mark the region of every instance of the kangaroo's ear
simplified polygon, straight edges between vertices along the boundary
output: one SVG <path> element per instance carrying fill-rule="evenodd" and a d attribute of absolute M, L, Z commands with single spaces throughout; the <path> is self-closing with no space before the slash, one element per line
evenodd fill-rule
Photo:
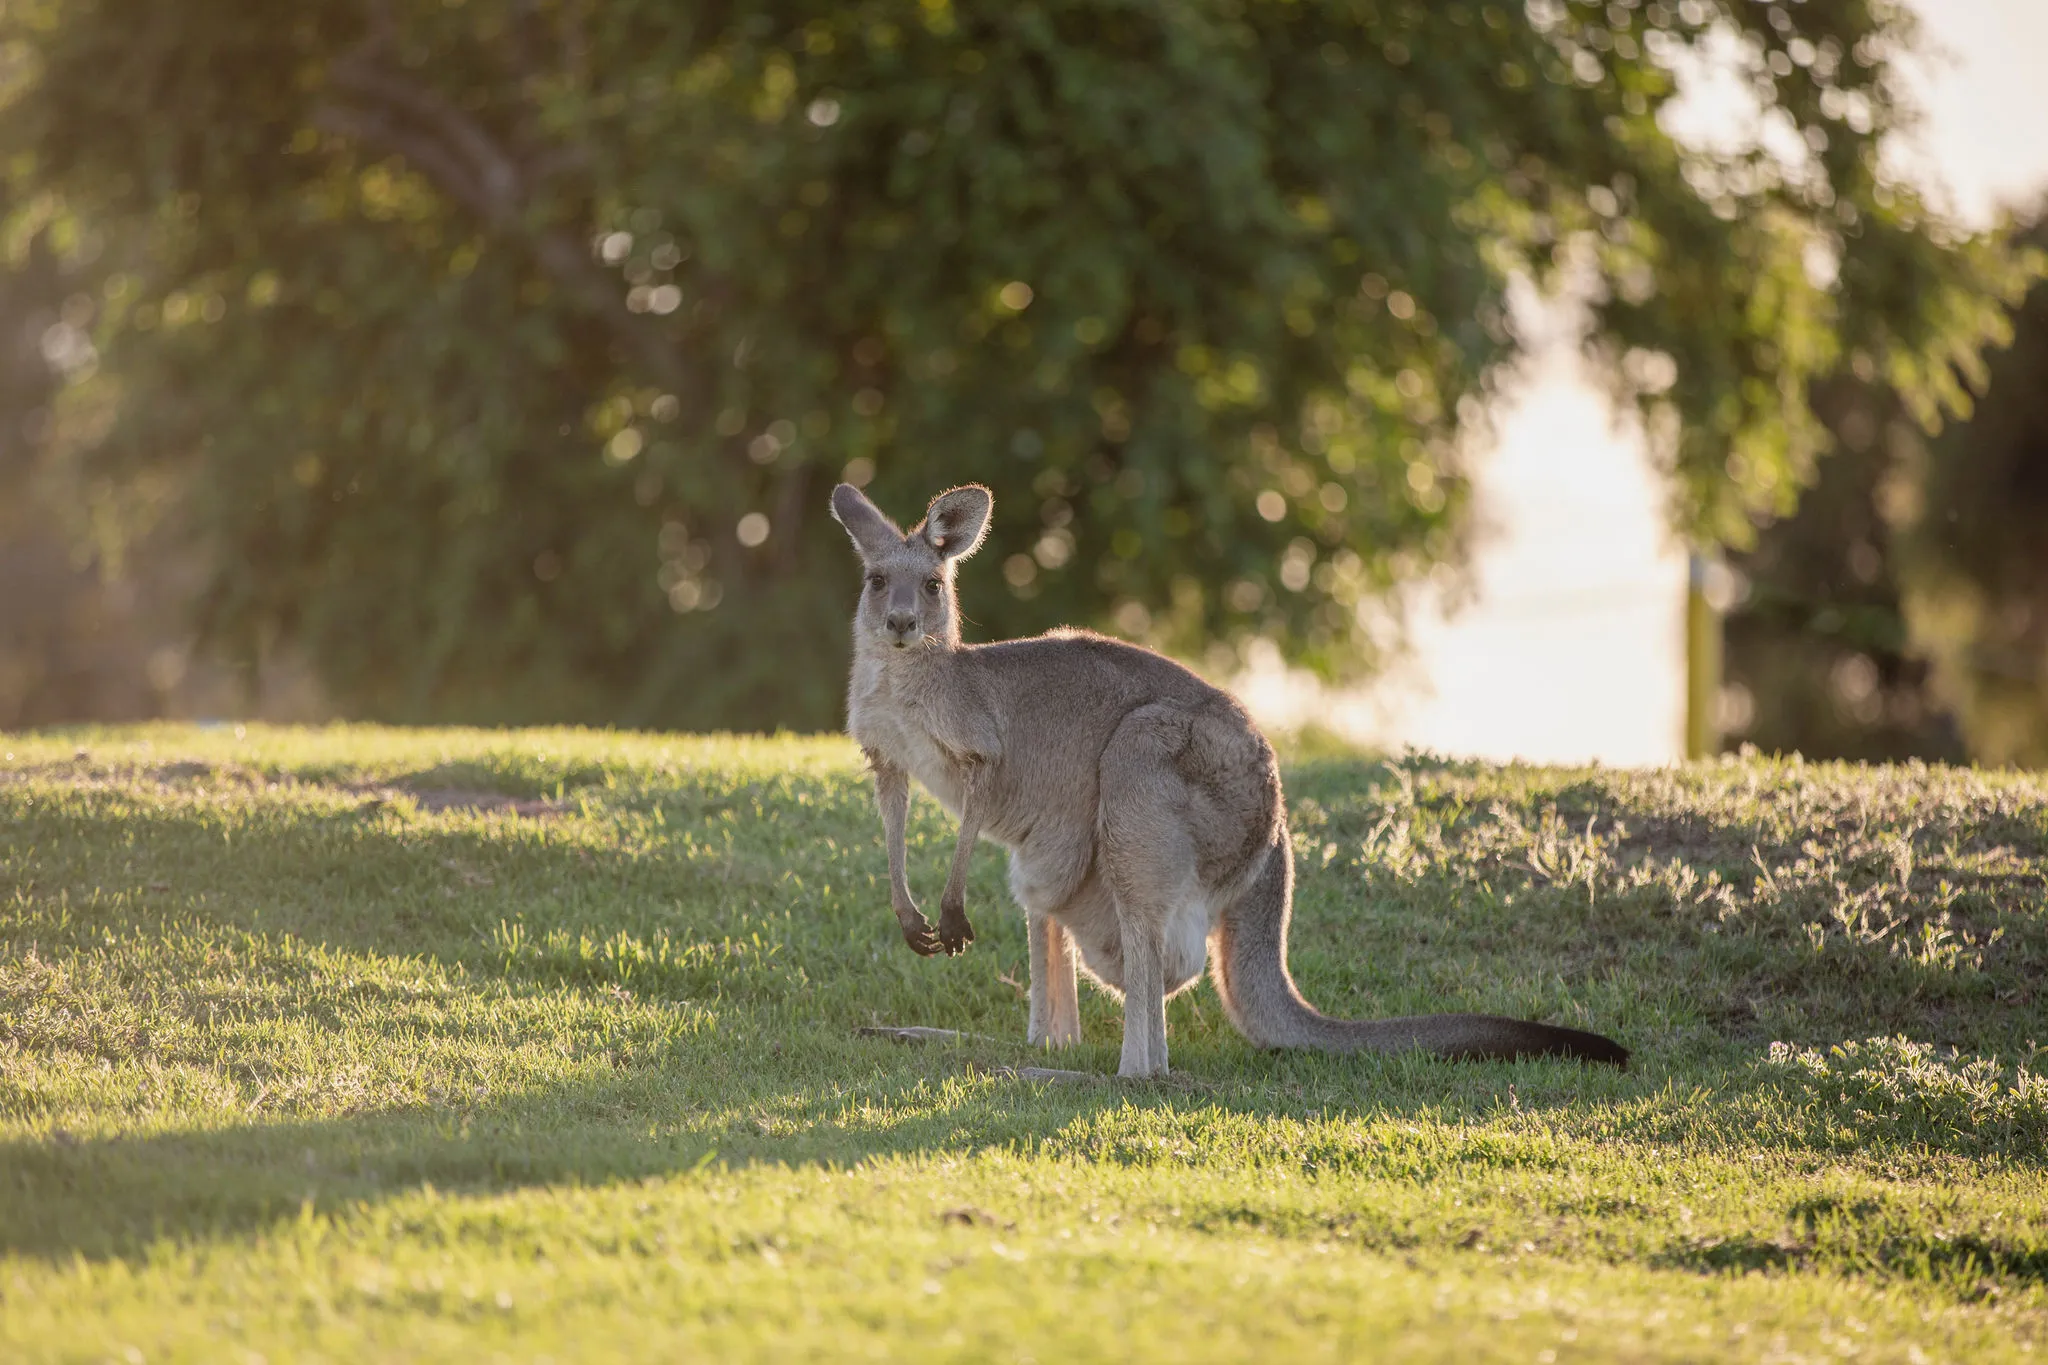
<path fill-rule="evenodd" d="M 933 499 L 919 530 L 930 545 L 945 559 L 963 558 L 976 552 L 986 533 L 992 509 L 993 496 L 989 489 L 976 483 L 946 490 Z"/>
<path fill-rule="evenodd" d="M 891 549 L 902 546 L 904 537 L 900 529 L 873 504 L 860 489 L 851 484 L 841 482 L 834 490 L 831 500 L 832 514 L 848 532 L 858 553 L 866 560 L 873 561 Z"/>

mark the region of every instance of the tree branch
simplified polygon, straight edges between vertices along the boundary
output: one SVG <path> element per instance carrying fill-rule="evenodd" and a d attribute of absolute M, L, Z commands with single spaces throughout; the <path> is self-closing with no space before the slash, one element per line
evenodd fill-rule
<path fill-rule="evenodd" d="M 495 220 L 507 219 L 517 211 L 527 189 L 517 161 L 476 121 L 437 93 L 387 69 L 379 69 L 360 48 L 329 66 L 329 86 L 352 101 L 395 112 L 438 139 L 468 163 L 471 176 Z"/>
<path fill-rule="evenodd" d="M 330 103 L 315 107 L 312 123 L 320 129 L 404 158 L 444 193 L 474 215 L 489 222 L 492 217 L 485 191 L 474 182 L 468 166 L 429 136 L 412 131 L 375 110 Z"/>
<path fill-rule="evenodd" d="M 619 281 L 593 258 L 580 232 L 548 223 L 541 191 L 565 171 L 586 163 L 586 154 L 575 148 L 544 149 L 524 158 L 479 121 L 444 96 L 385 63 L 392 32 L 388 16 L 373 7 L 370 30 L 361 43 L 329 65 L 327 94 L 311 111 L 315 126 L 406 162 L 492 234 L 518 244 L 573 305 L 599 320 L 643 376 L 693 406 L 708 401 L 703 376 L 687 369 L 667 329 L 627 309 Z"/>

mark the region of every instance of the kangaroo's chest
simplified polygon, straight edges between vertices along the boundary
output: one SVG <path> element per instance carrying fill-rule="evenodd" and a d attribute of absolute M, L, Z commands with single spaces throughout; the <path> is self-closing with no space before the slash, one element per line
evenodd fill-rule
<path fill-rule="evenodd" d="M 881 755 L 887 762 L 909 773 L 950 812 L 958 816 L 960 805 L 959 784 L 954 763 L 932 732 L 924 710 L 913 701 L 890 695 L 883 690 L 864 696 L 855 695 L 850 706 L 849 730 L 860 745 Z"/>

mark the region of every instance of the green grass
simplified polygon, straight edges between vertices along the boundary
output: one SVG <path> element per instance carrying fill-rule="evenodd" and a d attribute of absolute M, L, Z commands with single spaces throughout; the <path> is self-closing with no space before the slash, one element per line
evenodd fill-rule
<path fill-rule="evenodd" d="M 1646 774 L 1304 757 L 1288 771 L 1301 874 L 1293 964 L 1307 995 L 1335 1013 L 1495 1010 L 1601 1029 L 1636 1049 L 1633 1070 L 1259 1054 L 1237 1040 L 1206 985 L 1172 1003 L 1173 1079 L 1046 1086 L 1021 1081 L 1025 944 L 994 849 L 978 854 L 969 893 L 980 939 L 964 959 L 921 961 L 903 946 L 888 907 L 878 820 L 851 745 L 840 739 L 657 738 L 602 734 L 148 729 L 0 736 L 0 1358 L 23 1360 L 1061 1358 L 2004 1360 L 2048 1350 L 2048 1000 L 2048 782 L 2024 775 L 1743 761 Z M 925 801 L 913 812 L 913 882 L 934 903 L 952 829 Z M 1084 987 L 1085 1048 L 1064 1065 L 1114 1071 L 1120 1015 Z M 870 1023 L 945 1025 L 990 1036 L 958 1047 L 903 1047 L 855 1035 Z"/>

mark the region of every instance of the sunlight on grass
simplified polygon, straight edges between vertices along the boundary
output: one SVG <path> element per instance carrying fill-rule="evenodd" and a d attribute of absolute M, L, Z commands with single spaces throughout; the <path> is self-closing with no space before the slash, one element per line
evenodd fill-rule
<path fill-rule="evenodd" d="M 1637 1050 L 1634 1070 L 1255 1053 L 1235 1037 L 1207 986 L 1173 1002 L 1175 1076 L 1159 1083 L 1022 1083 L 1024 942 L 995 850 L 978 855 L 968 893 L 981 938 L 959 961 L 916 960 L 889 915 L 877 820 L 857 756 L 844 740 L 334 729 L 315 731 L 138 729 L 1 737 L 0 790 L 0 1356 L 24 1359 L 364 1358 L 1207 1358 L 1398 1359 L 2017 1358 L 2041 1346 L 2048 1309 L 2048 1192 L 2038 987 L 2048 955 L 2048 786 L 2022 775 L 1748 762 L 1643 773 L 1376 761 L 1305 743 L 1288 772 L 1301 875 L 1292 960 L 1307 995 L 1341 1014 L 1470 1007 L 1601 1028 Z M 922 801 L 912 814 L 913 881 L 935 888 L 951 844 L 948 822 Z M 1074 1067 L 1113 1072 L 1120 1016 L 1090 993 Z M 959 1046 L 904 1047 L 855 1035 L 875 1022 L 966 1029 Z"/>

